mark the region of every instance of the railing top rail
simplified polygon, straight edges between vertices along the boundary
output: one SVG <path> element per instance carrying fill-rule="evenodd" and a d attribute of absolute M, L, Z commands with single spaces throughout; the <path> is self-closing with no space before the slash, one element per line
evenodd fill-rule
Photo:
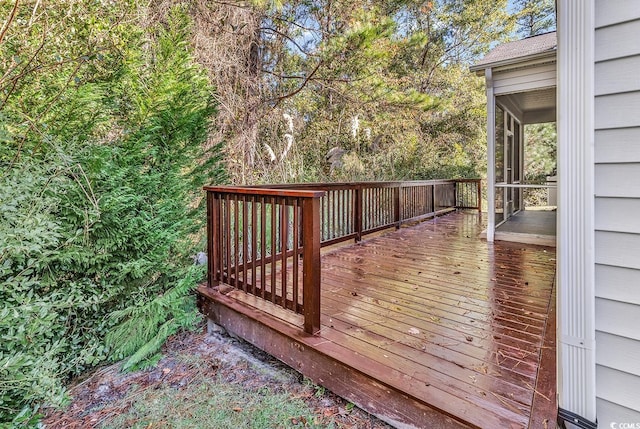
<path fill-rule="evenodd" d="M 258 189 L 310 189 L 322 189 L 326 188 L 339 189 L 348 189 L 356 187 L 381 187 L 414 186 L 438 184 L 443 184 L 459 182 L 476 182 L 482 179 L 477 178 L 475 179 L 438 179 L 426 180 L 404 181 L 378 181 L 344 182 L 320 182 L 280 184 L 252 185 L 247 187 Z"/>
<path fill-rule="evenodd" d="M 239 194 L 248 195 L 271 196 L 283 197 L 306 198 L 320 198 L 325 195 L 325 191 L 314 191 L 290 189 L 288 188 L 284 189 L 280 188 L 276 189 L 268 187 L 244 187 L 222 186 L 206 186 L 202 188 L 206 191 L 223 194 Z"/>

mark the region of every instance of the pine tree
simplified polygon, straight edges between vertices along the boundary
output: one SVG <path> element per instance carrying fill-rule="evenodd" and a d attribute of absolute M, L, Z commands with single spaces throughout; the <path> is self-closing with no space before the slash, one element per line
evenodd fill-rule
<path fill-rule="evenodd" d="M 555 12 L 555 0 L 514 0 L 514 6 L 517 11 L 516 15 L 518 28 L 517 32 L 520 37 L 529 37 L 555 30 L 556 23 Z"/>

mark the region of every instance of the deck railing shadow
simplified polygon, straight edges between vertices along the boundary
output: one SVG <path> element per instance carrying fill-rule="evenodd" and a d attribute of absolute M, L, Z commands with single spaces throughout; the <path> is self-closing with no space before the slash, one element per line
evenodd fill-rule
<path fill-rule="evenodd" d="M 481 209 L 480 179 L 453 179 L 420 181 L 292 184 L 251 187 L 204 187 L 207 193 L 208 273 L 208 287 L 224 285 L 302 316 L 301 326 L 308 335 L 320 330 L 320 287 L 321 281 L 320 248 L 349 240 L 359 241 L 366 235 L 389 228 L 443 214 L 456 209 Z"/>

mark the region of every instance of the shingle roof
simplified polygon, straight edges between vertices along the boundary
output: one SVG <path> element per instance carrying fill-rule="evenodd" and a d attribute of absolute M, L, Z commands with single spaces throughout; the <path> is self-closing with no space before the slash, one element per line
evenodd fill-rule
<path fill-rule="evenodd" d="M 555 51 L 557 46 L 556 31 L 547 33 L 499 45 L 490 51 L 486 56 L 471 67 L 472 71 L 487 68 L 483 66 L 490 64 L 509 62 L 516 59 L 538 54 Z"/>

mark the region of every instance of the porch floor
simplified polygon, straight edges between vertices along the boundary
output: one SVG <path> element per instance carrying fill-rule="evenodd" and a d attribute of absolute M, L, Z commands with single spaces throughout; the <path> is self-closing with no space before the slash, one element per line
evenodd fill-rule
<path fill-rule="evenodd" d="M 231 296 L 202 285 L 199 290 L 199 307 L 210 319 L 280 359 L 309 377 L 359 406 L 398 427 L 448 428 L 456 427 L 505 428 L 540 428 L 555 425 L 555 248 L 507 242 L 488 243 L 478 238 L 485 224 L 477 212 L 459 211 L 454 213 L 384 234 L 356 244 L 332 250 L 322 255 L 322 330 L 314 336 L 304 334 L 287 311 L 255 302 L 242 292 L 235 291 Z"/>

